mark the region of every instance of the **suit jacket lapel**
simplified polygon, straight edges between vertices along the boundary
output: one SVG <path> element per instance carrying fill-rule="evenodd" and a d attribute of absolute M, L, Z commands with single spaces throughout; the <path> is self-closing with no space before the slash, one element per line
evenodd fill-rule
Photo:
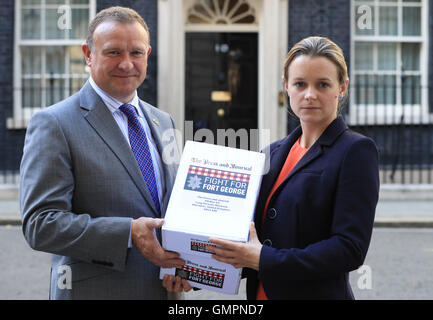
<path fill-rule="evenodd" d="M 130 147 L 124 137 L 112 115 L 103 102 L 93 89 L 89 83 L 87 82 L 80 93 L 80 105 L 83 110 L 85 110 L 84 117 L 88 122 L 121 162 L 127 171 L 133 181 L 149 205 L 154 211 L 155 216 L 156 214 L 156 210 L 149 191 L 138 165 L 134 155 Z"/>

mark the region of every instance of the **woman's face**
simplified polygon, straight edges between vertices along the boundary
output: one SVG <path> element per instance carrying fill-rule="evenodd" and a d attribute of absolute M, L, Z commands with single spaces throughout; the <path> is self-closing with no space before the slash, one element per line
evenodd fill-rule
<path fill-rule="evenodd" d="M 343 85 L 339 83 L 337 66 L 331 61 L 325 57 L 313 57 L 302 55 L 294 59 L 289 66 L 288 73 L 288 80 L 285 84 L 287 92 L 290 98 L 290 103 L 293 111 L 303 124 L 316 125 L 321 127 L 329 125 L 337 116 L 337 109 L 339 100 L 339 96 L 343 95 L 347 87 L 348 81 Z"/>

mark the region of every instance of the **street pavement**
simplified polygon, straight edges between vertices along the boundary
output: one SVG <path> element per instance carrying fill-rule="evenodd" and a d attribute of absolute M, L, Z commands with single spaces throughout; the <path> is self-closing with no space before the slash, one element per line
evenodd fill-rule
<path fill-rule="evenodd" d="M 433 228 L 387 228 L 375 227 L 373 233 L 372 242 L 365 262 L 363 267 L 350 273 L 350 280 L 356 299 L 363 300 L 374 300 L 378 299 L 395 300 L 433 300 Z M 25 241 L 20 226 L 2 225 L 0 229 L 0 300 L 20 300 L 24 299 L 39 300 L 48 299 L 50 264 L 50 255 L 32 250 Z M 245 299 L 245 280 L 242 279 L 239 294 L 234 296 L 218 294 L 210 291 L 203 290 L 185 294 L 186 299 L 208 300 L 221 299 Z"/>
<path fill-rule="evenodd" d="M 400 300 L 425 299 L 433 299 L 433 186 L 428 185 L 404 192 L 383 188 L 376 210 L 375 226 L 371 244 L 364 266 L 350 273 L 350 280 L 356 298 L 361 300 L 382 299 Z M 21 231 L 17 189 L 0 187 L 0 299 L 48 299 L 49 276 L 50 270 L 50 254 L 33 251 L 25 241 Z M 196 291 L 185 294 L 185 299 L 245 299 L 245 280 L 241 280 L 239 295 L 224 295 L 205 290 Z"/>

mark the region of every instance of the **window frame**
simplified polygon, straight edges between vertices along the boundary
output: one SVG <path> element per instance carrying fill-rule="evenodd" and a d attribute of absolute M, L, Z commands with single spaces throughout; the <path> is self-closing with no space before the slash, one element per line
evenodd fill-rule
<path fill-rule="evenodd" d="M 404 113 L 404 123 L 411 124 L 429 123 L 433 119 L 433 115 L 429 113 L 428 98 L 428 50 L 429 46 L 428 31 L 428 9 L 429 4 L 427 0 L 420 0 L 420 2 L 404 2 L 401 0 L 386 3 L 379 0 L 351 0 L 351 40 L 350 77 L 351 81 L 350 88 L 350 105 L 348 119 L 350 124 L 392 125 L 401 122 L 401 118 Z M 396 77 L 396 104 L 361 104 L 357 105 L 355 100 L 356 94 L 356 75 L 369 74 L 378 76 L 390 74 L 391 73 Z M 401 56 L 403 43 L 416 43 L 420 44 L 420 64 L 419 71 L 405 71 L 405 75 L 416 75 L 420 76 L 420 104 L 402 104 L 403 90 L 401 87 L 402 69 L 402 63 Z M 398 19 L 398 34 L 394 36 L 384 35 L 379 35 L 378 24 L 379 26 L 379 16 L 376 10 L 378 6 L 383 7 L 397 7 Z M 396 43 L 397 51 L 396 55 L 397 59 L 396 71 L 379 71 L 376 64 L 377 58 L 377 48 L 379 43 L 388 43 Z M 362 42 L 372 43 L 375 48 L 374 53 L 374 62 L 373 71 L 359 71 L 355 69 L 355 43 L 360 43 Z M 403 36 L 403 27 L 402 18 L 403 7 L 421 7 L 421 21 L 420 36 Z M 373 16 L 373 21 L 374 35 L 356 35 L 358 13 L 356 11 L 357 5 L 368 5 L 374 11 Z"/>
<path fill-rule="evenodd" d="M 13 108 L 12 117 L 6 118 L 6 127 L 9 129 L 25 129 L 29 121 L 33 114 L 39 111 L 46 106 L 46 92 L 42 89 L 41 96 L 41 107 L 27 107 L 23 105 L 22 92 L 21 88 L 23 79 L 32 78 L 24 76 L 22 68 L 22 61 L 21 48 L 30 46 L 41 47 L 41 71 L 43 71 L 40 78 L 43 84 L 48 78 L 45 77 L 46 63 L 46 48 L 50 46 L 59 46 L 65 48 L 64 65 L 66 68 L 70 62 L 69 53 L 67 49 L 70 46 L 81 46 L 86 39 L 45 39 L 45 21 L 44 16 L 47 9 L 69 3 L 69 0 L 64 0 L 64 3 L 56 4 L 48 4 L 43 0 L 41 5 L 23 5 L 22 0 L 16 0 L 14 11 L 15 16 L 14 33 L 14 46 L 13 51 L 14 55 L 13 62 Z M 22 21 L 21 17 L 23 8 L 31 8 L 32 6 L 41 8 L 41 39 L 22 39 Z M 96 14 L 96 0 L 88 0 L 88 4 L 83 5 L 75 4 L 72 6 L 75 8 L 82 6 L 89 9 L 89 22 Z M 65 72 L 60 77 L 56 75 L 55 79 L 63 79 L 67 82 L 78 76 L 71 73 L 69 74 Z M 83 78 L 79 74 L 78 78 Z"/>

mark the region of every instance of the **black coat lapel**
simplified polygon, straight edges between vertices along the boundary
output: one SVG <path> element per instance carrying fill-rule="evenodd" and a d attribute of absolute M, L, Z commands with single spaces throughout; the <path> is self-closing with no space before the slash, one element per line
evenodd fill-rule
<path fill-rule="evenodd" d="M 332 145 L 339 136 L 346 130 L 347 130 L 347 126 L 344 122 L 343 118 L 340 116 L 335 119 L 325 130 L 319 138 L 311 147 L 303 157 L 299 161 L 286 178 L 279 186 L 275 191 L 271 199 L 270 204 L 288 181 L 297 173 L 307 166 L 313 161 L 322 155 L 324 147 L 328 147 Z"/>
<path fill-rule="evenodd" d="M 301 127 L 299 125 L 291 134 L 284 138 L 278 143 L 274 146 L 271 145 L 271 150 L 268 151 L 270 159 L 269 171 L 263 178 L 255 213 L 255 224 L 258 231 L 259 231 L 261 224 L 261 219 L 266 202 L 270 192 L 278 176 L 290 150 L 293 145 L 302 133 Z M 266 149 L 264 152 L 266 153 Z"/>
<path fill-rule="evenodd" d="M 266 201 L 273 186 L 278 176 L 293 145 L 302 133 L 301 127 L 299 126 L 288 136 L 282 140 L 280 144 L 275 147 L 270 153 L 271 158 L 270 165 L 270 170 L 263 180 L 258 203 L 256 207 L 256 213 L 255 220 L 256 226 L 261 226 L 261 219 Z M 275 191 L 272 196 L 269 203 L 271 203 L 279 193 L 284 186 L 293 176 L 323 154 L 324 147 L 330 147 L 340 135 L 348 128 L 341 116 L 339 116 L 329 125 L 319 138 L 292 170 L 285 180 L 280 185 Z"/>

